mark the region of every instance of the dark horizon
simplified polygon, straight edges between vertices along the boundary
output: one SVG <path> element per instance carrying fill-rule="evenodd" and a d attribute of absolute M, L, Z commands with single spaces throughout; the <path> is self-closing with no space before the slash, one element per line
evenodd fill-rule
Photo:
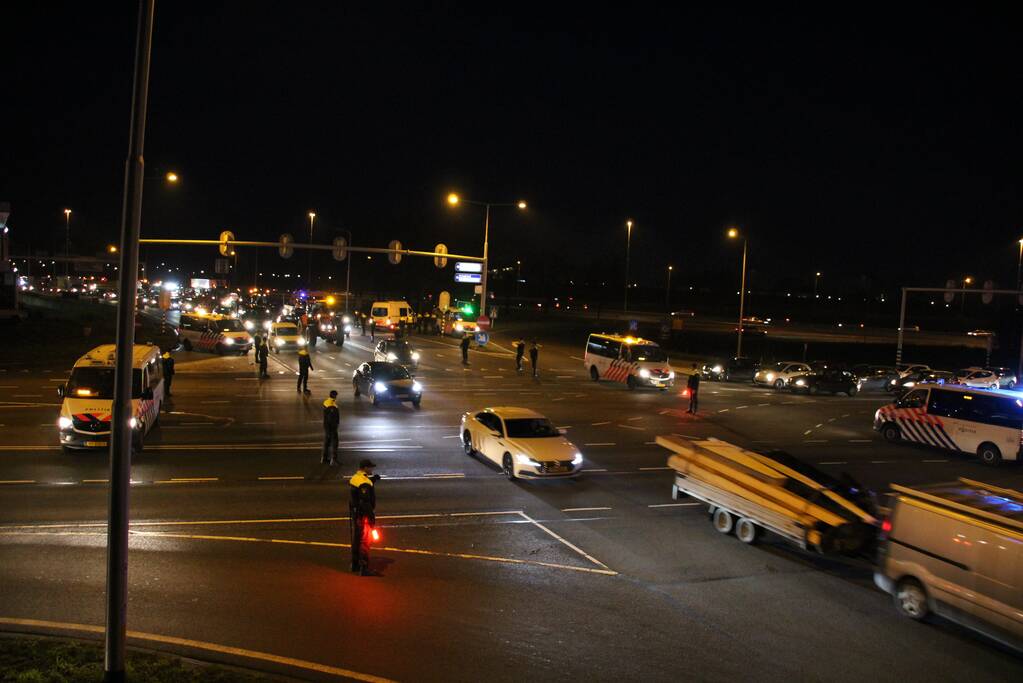
<path fill-rule="evenodd" d="M 482 215 L 475 207 L 448 208 L 443 198 L 452 190 L 481 201 L 529 201 L 529 211 L 496 210 L 492 218 L 491 267 L 523 262 L 550 278 L 622 281 L 626 219 L 633 219 L 632 280 L 656 288 L 670 262 L 676 282 L 729 282 L 738 271 L 739 247 L 725 238 L 725 226 L 737 224 L 750 236 L 752 285 L 808 290 L 816 270 L 831 291 L 879 291 L 901 285 L 937 285 L 965 275 L 1011 287 L 1016 270 L 1021 208 L 1017 112 L 1023 104 L 1007 18 L 964 10 L 955 15 L 873 17 L 705 15 L 637 10 L 631 16 L 530 11 L 485 16 L 450 5 L 397 13 L 314 3 L 281 9 L 244 3 L 207 5 L 157 3 L 146 154 L 147 168 L 143 237 L 210 238 L 229 228 L 241 239 L 274 240 L 284 231 L 304 242 L 310 209 L 317 213 L 315 238 L 324 243 L 349 228 L 357 245 L 383 247 L 393 238 L 420 250 L 444 241 L 452 251 L 481 252 Z M 42 8 L 24 4 L 4 9 L 19 67 L 7 108 L 13 140 L 5 147 L 0 200 L 11 201 L 14 249 L 62 245 L 65 207 L 73 208 L 73 240 L 80 251 L 96 251 L 117 239 L 129 107 L 135 3 L 101 8 L 70 3 Z M 213 249 L 207 255 L 151 249 L 150 258 L 169 258 L 195 269 L 212 267 Z M 425 263 L 403 272 L 362 269 L 370 281 L 430 276 Z M 304 273 L 302 255 L 287 263 L 268 253 L 260 260 Z M 171 168 L 181 174 L 180 186 L 165 189 L 158 176 Z"/>

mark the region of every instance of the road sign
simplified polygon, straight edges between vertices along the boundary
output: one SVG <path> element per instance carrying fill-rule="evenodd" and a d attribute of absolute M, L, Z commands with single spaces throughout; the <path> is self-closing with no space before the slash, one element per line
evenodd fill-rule
<path fill-rule="evenodd" d="M 482 273 L 482 262 L 469 262 L 459 261 L 455 263 L 455 269 L 457 272 L 468 273 Z"/>
<path fill-rule="evenodd" d="M 281 257 L 286 259 L 291 257 L 294 252 L 294 248 L 292 245 L 294 242 L 294 237 L 289 233 L 285 233 L 280 236 L 279 241 L 279 254 Z"/>
<path fill-rule="evenodd" d="M 629 320 L 628 325 L 628 327 L 629 331 L 634 332 L 638 331 L 638 320 Z"/>
<path fill-rule="evenodd" d="M 487 344 L 489 340 L 489 334 L 484 331 L 478 331 L 475 336 L 475 339 L 478 346 L 483 346 Z"/>
<path fill-rule="evenodd" d="M 445 268 L 448 260 L 446 257 L 434 256 L 434 263 L 437 268 Z M 448 250 L 445 244 L 441 243 L 436 245 L 434 250 L 436 253 L 447 254 Z"/>
<path fill-rule="evenodd" d="M 399 264 L 402 258 L 402 254 L 392 251 L 388 256 L 389 262 L 393 265 Z M 392 240 L 387 247 L 392 250 L 401 250 L 402 246 L 401 242 L 397 240 Z"/>
<path fill-rule="evenodd" d="M 477 325 L 480 330 L 485 330 L 489 329 L 491 322 L 490 318 L 485 315 L 480 315 L 477 319 Z"/>
<path fill-rule="evenodd" d="M 991 280 L 986 280 L 983 285 L 983 289 L 986 291 L 982 295 L 982 304 L 989 304 L 992 302 L 994 294 L 987 290 L 991 290 L 994 289 L 994 282 Z"/>
<path fill-rule="evenodd" d="M 459 272 L 454 274 L 454 281 L 461 283 L 481 283 L 482 275 L 481 273 L 463 273 Z"/>
<path fill-rule="evenodd" d="M 943 295 L 944 303 L 951 303 L 954 299 L 954 293 L 950 291 L 946 291 Z M 956 287 L 956 282 L 952 279 L 947 279 L 945 287 L 950 290 Z"/>
<path fill-rule="evenodd" d="M 222 231 L 219 237 L 220 244 L 219 245 L 219 252 L 221 256 L 228 256 L 232 247 L 227 243 L 236 239 L 232 231 Z"/>
<path fill-rule="evenodd" d="M 489 316 L 492 319 L 496 319 L 498 316 L 498 308 L 495 306 L 490 307 Z"/>
<path fill-rule="evenodd" d="M 342 237 L 337 237 L 332 241 L 333 247 L 332 253 L 334 260 L 341 261 L 345 260 L 347 253 L 347 246 L 348 246 L 346 238 Z"/>

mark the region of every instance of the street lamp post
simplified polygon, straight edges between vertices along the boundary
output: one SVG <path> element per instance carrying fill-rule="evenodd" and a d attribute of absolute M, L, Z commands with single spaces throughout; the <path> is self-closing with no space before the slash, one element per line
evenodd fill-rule
<path fill-rule="evenodd" d="M 527 203 L 523 200 L 513 203 L 503 203 L 481 202 L 465 199 L 454 193 L 449 193 L 447 200 L 450 206 L 454 206 L 463 203 L 485 207 L 483 258 L 480 285 L 480 306 L 479 315 L 486 315 L 489 237 L 489 217 L 491 207 L 509 207 L 513 206 L 524 211 L 527 207 Z"/>
<path fill-rule="evenodd" d="M 521 260 L 517 260 L 516 264 L 517 268 L 516 285 L 516 299 L 520 298 L 521 271 Z"/>
<path fill-rule="evenodd" d="M 345 311 L 347 315 L 349 313 L 350 299 L 350 279 L 351 271 L 352 255 L 349 253 L 346 258 L 347 262 L 346 282 L 345 293 Z M 352 243 L 352 235 L 350 230 L 344 230 L 347 234 L 349 247 Z"/>
<path fill-rule="evenodd" d="M 309 250 L 307 272 L 307 289 L 311 290 L 312 288 L 311 272 L 312 250 Z M 315 212 L 310 211 L 308 214 L 309 220 L 309 229 L 310 235 L 309 242 L 312 243 L 313 239 L 313 233 L 314 221 L 316 216 Z"/>
<path fill-rule="evenodd" d="M 670 315 L 670 303 L 671 281 L 673 266 L 669 265 L 667 269 L 667 276 L 666 299 L 666 310 Z"/>
<path fill-rule="evenodd" d="M 818 298 L 817 297 L 818 291 L 818 283 L 823 273 L 819 272 L 815 272 L 814 278 L 813 291 L 814 299 Z"/>
<path fill-rule="evenodd" d="M 973 280 L 972 276 L 968 276 L 963 279 L 963 288 L 967 289 L 970 284 L 972 284 Z M 967 297 L 964 291 L 961 303 L 961 314 L 965 314 L 965 302 Z"/>
<path fill-rule="evenodd" d="M 633 220 L 627 220 L 626 224 L 627 228 L 627 248 L 626 253 L 625 276 L 624 305 L 624 311 L 628 312 L 628 296 L 629 284 L 630 262 L 631 236 L 631 231 L 633 224 Z"/>
<path fill-rule="evenodd" d="M 741 358 L 744 312 L 744 300 L 746 285 L 747 252 L 748 242 L 747 238 L 743 235 L 743 247 L 741 277 L 739 319 L 738 323 L 737 346 L 736 356 Z M 739 231 L 734 227 L 729 229 L 727 233 L 729 238 L 736 239 L 740 236 Z"/>
<path fill-rule="evenodd" d="M 65 216 L 66 222 L 65 256 L 65 274 L 69 279 L 70 275 L 70 263 L 69 259 L 70 251 L 70 217 L 72 210 L 66 207 L 63 211 Z"/>

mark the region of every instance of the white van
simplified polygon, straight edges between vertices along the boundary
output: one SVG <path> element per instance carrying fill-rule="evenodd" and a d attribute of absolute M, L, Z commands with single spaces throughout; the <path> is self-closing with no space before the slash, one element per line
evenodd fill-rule
<path fill-rule="evenodd" d="M 912 488 L 893 485 L 890 517 L 884 521 L 875 583 L 894 597 L 896 609 L 905 616 L 921 620 L 934 613 L 985 634 L 1012 648 L 1023 650 L 1023 493 L 961 478 L 955 483 Z"/>
<path fill-rule="evenodd" d="M 665 390 L 674 384 L 675 375 L 665 351 L 654 342 L 637 337 L 595 333 L 589 335 L 584 352 L 584 365 L 593 381 L 604 379 L 624 383 L 631 389 L 642 386 L 650 386 Z"/>
<path fill-rule="evenodd" d="M 1023 440 L 1023 394 L 1014 391 L 974 389 L 965 386 L 936 385 L 918 385 L 895 402 L 882 407 L 875 412 L 874 429 L 890 442 L 905 440 L 950 450 L 976 454 L 985 464 L 996 465 L 1005 460 L 1017 460 Z"/>
<path fill-rule="evenodd" d="M 179 335 L 183 347 L 186 351 L 199 350 L 212 351 L 222 356 L 233 351 L 245 356 L 253 345 L 253 338 L 247 331 L 243 322 L 235 318 L 217 314 L 208 315 L 180 314 Z"/>
<path fill-rule="evenodd" d="M 405 301 L 378 301 L 372 303 L 370 315 L 377 329 L 395 329 L 401 321 L 410 326 L 415 320 L 415 315 L 411 306 Z"/>
<path fill-rule="evenodd" d="M 116 345 L 110 344 L 94 348 L 76 362 L 67 383 L 58 388 L 58 393 L 63 399 L 58 420 L 59 440 L 65 452 L 75 449 L 108 448 L 110 439 L 116 351 Z M 136 451 L 142 451 L 144 436 L 157 424 L 164 397 L 164 380 L 160 349 L 156 346 L 135 344 L 133 350 L 133 366 L 131 423 L 133 434 L 133 444 Z"/>

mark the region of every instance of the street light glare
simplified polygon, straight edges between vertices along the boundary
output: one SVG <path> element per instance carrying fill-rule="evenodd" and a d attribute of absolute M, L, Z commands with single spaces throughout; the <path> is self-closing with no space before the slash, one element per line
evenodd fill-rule
<path fill-rule="evenodd" d="M 66 207 L 63 211 L 66 217 L 70 215 L 72 213 L 71 209 L 67 208 Z M 1020 241 L 1023 242 L 1023 240 Z"/>
<path fill-rule="evenodd" d="M 631 230 L 631 229 L 633 225 L 633 221 L 631 220 L 627 220 L 626 222 L 627 228 Z"/>
<path fill-rule="evenodd" d="M 447 197 L 448 203 L 453 206 L 458 204 L 461 198 L 455 193 L 450 193 Z"/>
<path fill-rule="evenodd" d="M 739 231 L 735 228 L 733 227 L 728 229 L 727 234 L 728 238 L 737 238 L 739 235 Z"/>
<path fill-rule="evenodd" d="M 518 209 L 523 209 L 523 210 L 527 208 L 527 204 L 524 200 L 520 200 L 517 204 Z"/>
<path fill-rule="evenodd" d="M 117 246 L 113 245 L 109 245 L 108 248 L 108 252 L 112 254 L 117 253 L 118 249 Z"/>
<path fill-rule="evenodd" d="M 172 171 L 167 173 L 165 177 L 168 182 L 173 183 L 177 183 L 180 177 L 174 172 Z"/>
<path fill-rule="evenodd" d="M 311 219 L 315 219 L 316 215 L 316 213 L 310 211 L 308 214 L 309 218 Z"/>

